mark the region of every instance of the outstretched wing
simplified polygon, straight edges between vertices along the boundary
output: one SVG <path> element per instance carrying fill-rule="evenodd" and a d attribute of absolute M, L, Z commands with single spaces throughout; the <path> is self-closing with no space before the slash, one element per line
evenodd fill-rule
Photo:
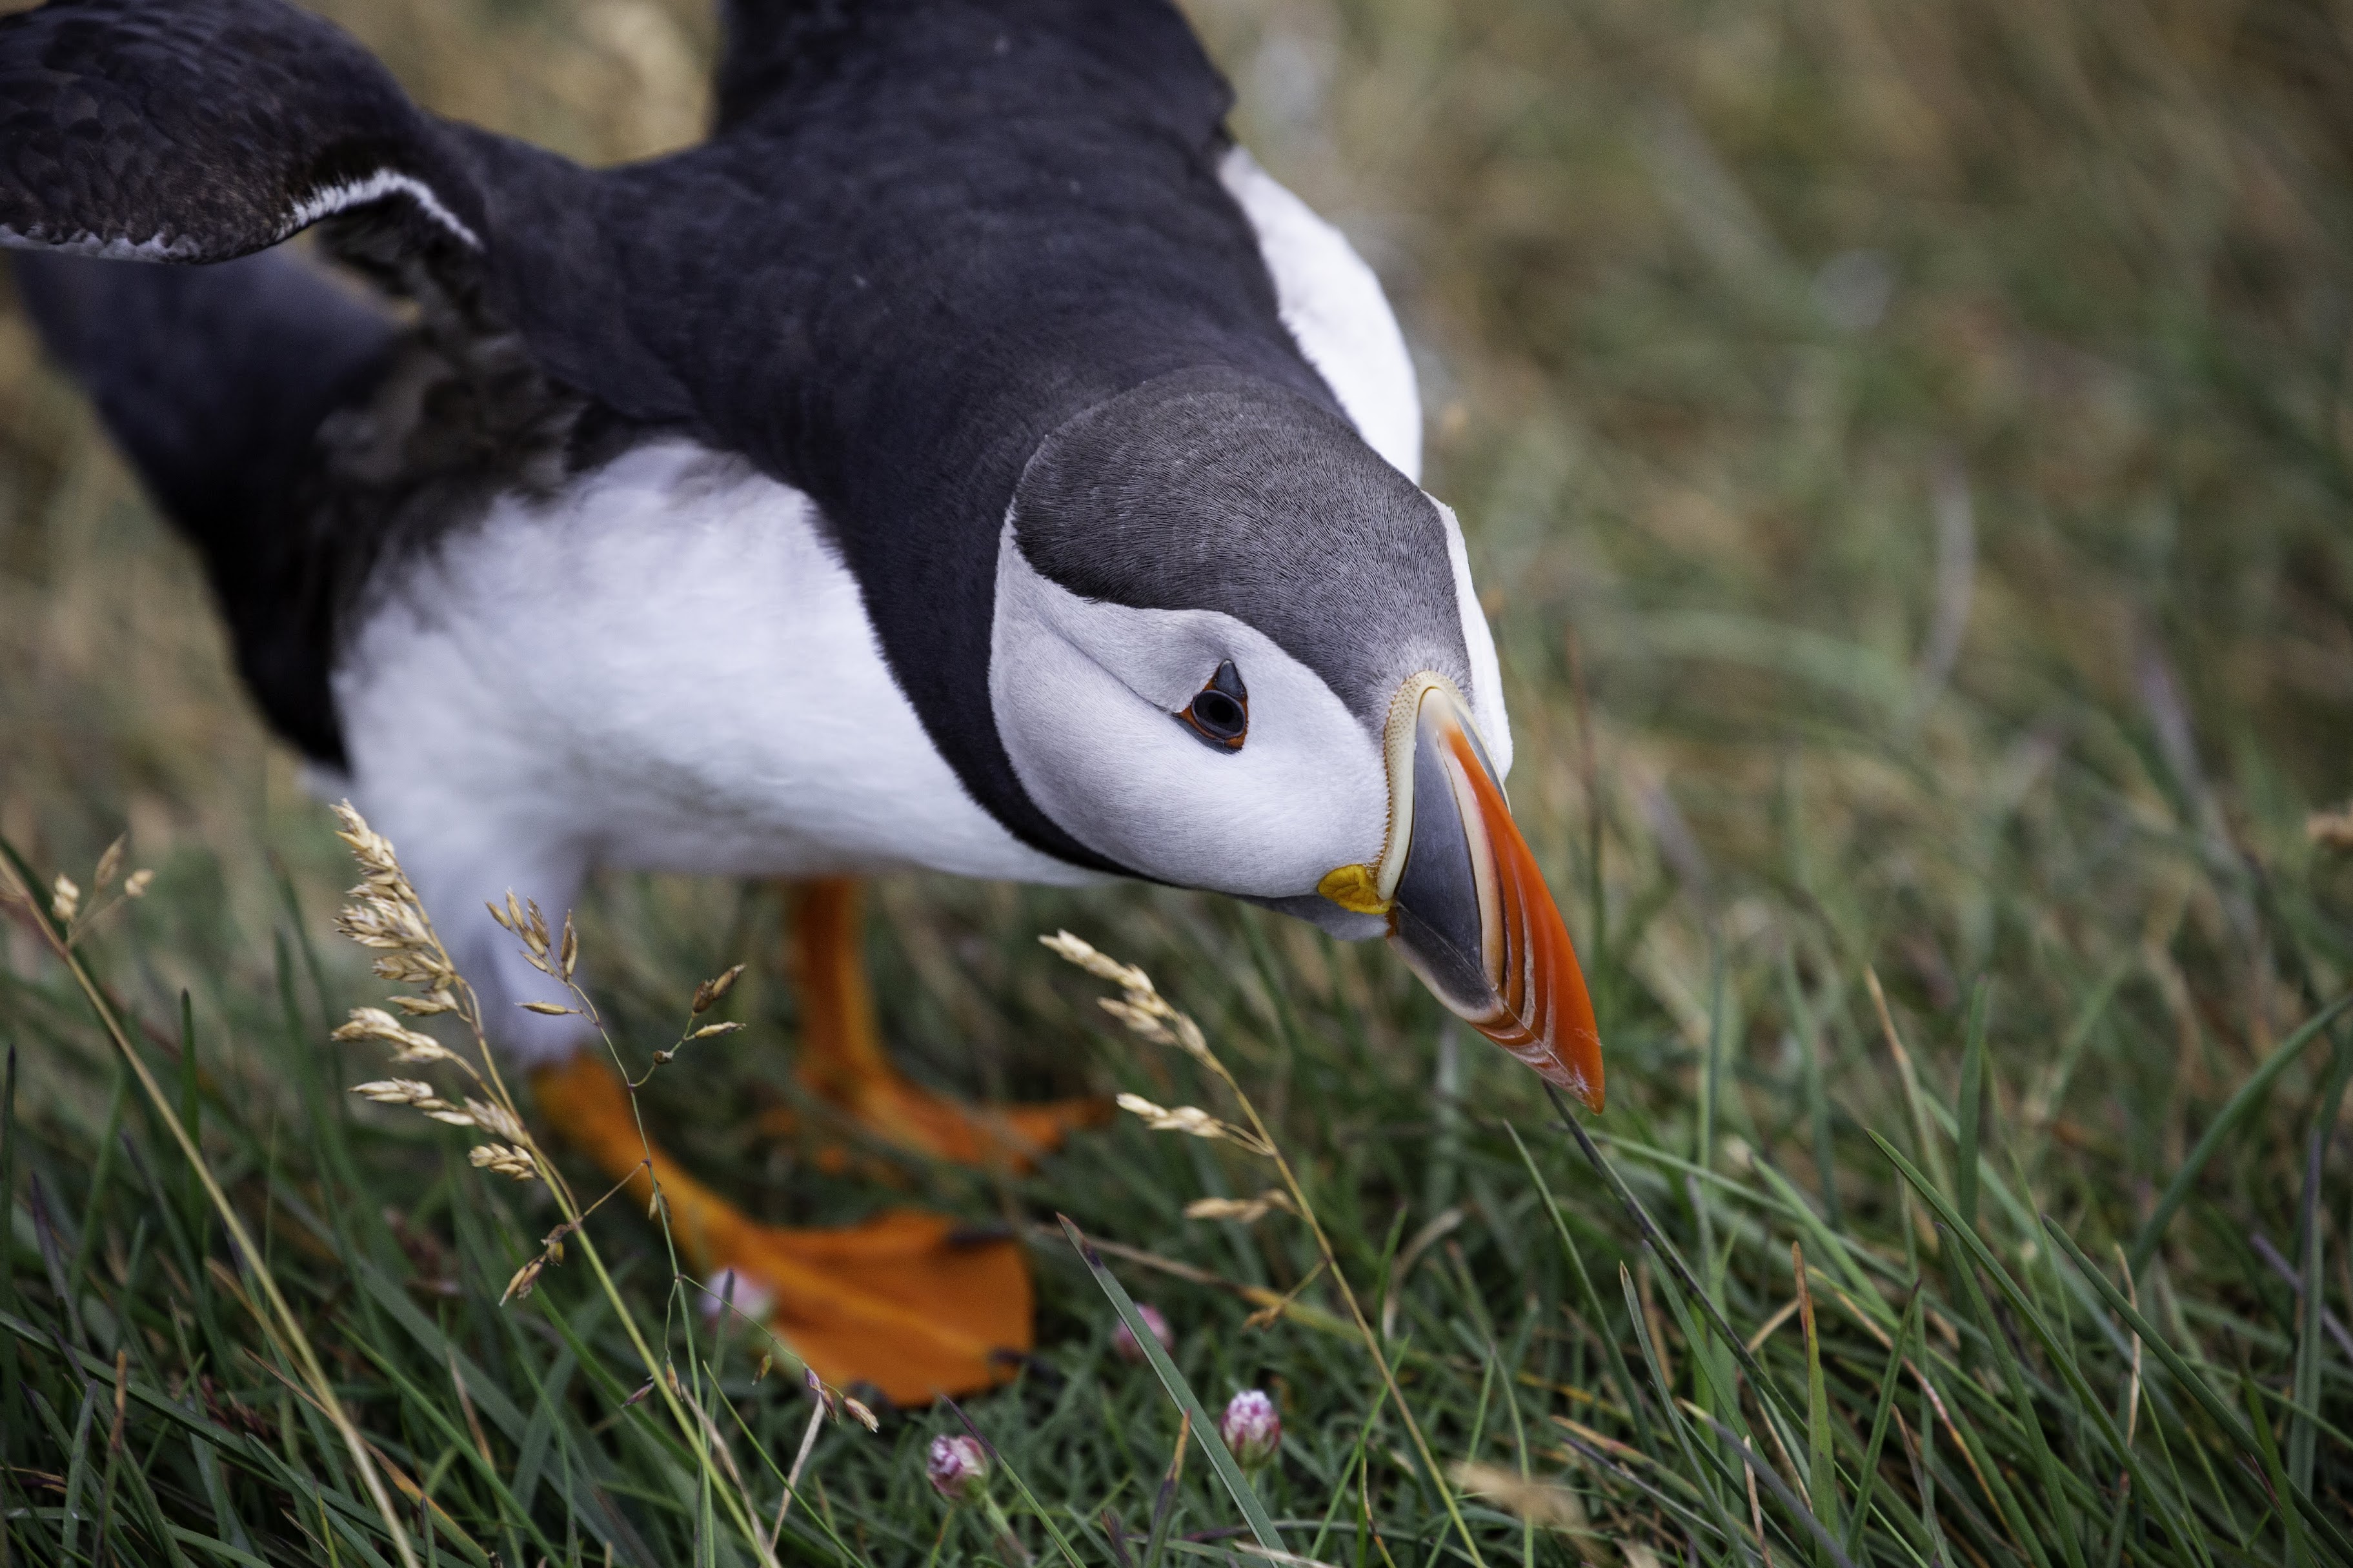
<path fill-rule="evenodd" d="M 53 0 L 39 9 L 0 19 L 0 245 L 149 261 L 211 263 L 261 250 L 325 219 L 332 247 L 401 291 L 427 296 L 429 326 L 476 341 L 508 340 L 547 374 L 638 419 L 680 420 L 691 406 L 675 374 L 633 337 L 621 305 L 625 292 L 602 215 L 612 180 L 535 147 L 433 117 L 415 106 L 383 66 L 340 29 L 280 0 Z"/>
<path fill-rule="evenodd" d="M 189 5 L 138 0 L 55 0 L 39 9 L 0 20 L 0 242 L 131 259 L 196 262 L 222 260 L 271 246 L 327 216 L 396 198 L 417 226 L 417 239 L 479 252 L 484 247 L 482 198 L 453 157 L 441 128 L 420 112 L 376 61 L 333 26 L 271 0 L 214 0 Z"/>

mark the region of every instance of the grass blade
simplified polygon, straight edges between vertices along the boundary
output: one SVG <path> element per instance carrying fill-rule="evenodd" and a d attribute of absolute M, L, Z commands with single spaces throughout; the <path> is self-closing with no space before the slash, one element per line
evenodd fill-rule
<path fill-rule="evenodd" d="M 1590 1276 L 1556 1199 L 1515 1128 L 1506 1122 L 1505 1129 L 1526 1170 L 1570 1261 L 1590 1323 L 1591 1331 L 1602 1346 L 1605 1363 L 1646 1450 L 1654 1447 L 1657 1442 L 1630 1371 L 1614 1335 L 1610 1333 Z"/>
<path fill-rule="evenodd" d="M 1072 1547 L 1015 1466 L 979 1430 L 958 1403 L 944 1394 L 941 1397 L 976 1441 L 979 1442 L 993 1457 L 998 1468 L 1011 1482 L 1031 1512 L 1038 1518 L 1051 1541 L 1071 1568 L 1083 1568 Z M 992 1521 L 1010 1539 L 1012 1535 L 994 1500 L 984 1495 L 983 1501 Z"/>
<path fill-rule="evenodd" d="M 1985 1039 L 1989 999 L 1989 982 L 1981 978 L 1973 989 L 1967 1028 L 1958 1110 L 1957 1174 L 1955 1196 L 1961 1224 L 1974 1229 L 1977 1221 L 1979 1181 L 1978 1165 L 1986 1083 Z"/>
<path fill-rule="evenodd" d="M 353 1462 L 388 1535 L 401 1568 L 417 1568 L 412 1546 L 363 1438 L 342 1403 L 292 1310 L 283 1297 L 237 1215 L 143 1058 L 133 1048 L 113 1008 L 32 889 L 38 884 L 13 847 L 0 840 L 0 873 L 9 891 L 31 911 L 33 922 L 81 989 L 87 1002 L 140 1084 L 159 1119 L 174 1134 L 237 1249 L 239 1262 L 248 1268 L 267 1299 L 294 1352 L 302 1373 L 317 1394 Z"/>
<path fill-rule="evenodd" d="M 1760 1398 L 1769 1398 L 1781 1406 L 1784 1415 L 1795 1416 L 1777 1381 L 1769 1378 L 1688 1266 L 1612 1165 L 1604 1158 L 1557 1089 L 1547 1082 L 1544 1088 L 1563 1123 L 1576 1139 L 1588 1161 L 1613 1191 L 1646 1240 L 1709 1318 L 1718 1334 L 1748 1375 Z"/>
<path fill-rule="evenodd" d="M 1850 1554 L 1857 1550 L 1869 1512 L 1881 1453 L 1892 1415 L 1905 1357 L 1921 1325 L 1926 1299 L 1920 1282 L 1916 1279 L 1883 1374 L 1871 1431 L 1858 1473 L 1857 1494 L 1845 1532 L 1844 1544 Z"/>
<path fill-rule="evenodd" d="M 2290 1479 L 2298 1490 L 2312 1494 L 2317 1455 L 2317 1424 L 2308 1413 L 2320 1407 L 2325 1345 L 2322 1331 L 2326 1304 L 2325 1232 L 2320 1197 L 2324 1154 L 2330 1131 L 2335 1129 L 2348 1079 L 2353 1078 L 2353 1045 L 2340 1041 L 2308 1142 L 2306 1168 L 2299 1206 L 2300 1279 L 2293 1386 L 2297 1412 L 2292 1421 L 2287 1467 Z"/>
<path fill-rule="evenodd" d="M 1189 1420 L 1208 1458 L 1261 1548 L 1279 1553 L 1285 1551 L 1278 1531 L 1240 1468 L 1218 1435 L 1217 1427 L 1131 1298 L 1068 1215 L 1057 1215 L 1065 1234 L 1128 1328 L 1171 1398 Z"/>
<path fill-rule="evenodd" d="M 1985 1272 L 2037 1340 L 2076 1396 L 2079 1408 L 2131 1471 L 2146 1496 L 2165 1497 L 2115 1424 L 2067 1347 L 2060 1340 L 2021 1286 L 2002 1268 L 1973 1231 L 1965 1231 L 1957 1226 L 1958 1214 L 1920 1171 L 1875 1132 L 1873 1137 L 1884 1155 L 1948 1226 L 1966 1256 L 1959 1263 L 1965 1270 L 1971 1263 Z M 2131 1326 L 2155 1345 L 2140 1319 L 2102 1277 L 2094 1281 L 2113 1305 L 2124 1304 Z M 2044 1223 L 2087 1274 L 2095 1274 L 2072 1241 L 2048 1218 Z M 2179 1518 L 2168 1511 L 2167 1522 L 2169 1532 L 2183 1528 Z"/>
<path fill-rule="evenodd" d="M 2255 1439 L 2250 1429 L 2236 1417 L 2223 1400 L 2123 1294 L 2113 1285 L 2055 1220 L 2045 1216 L 2044 1229 L 2068 1254 L 2081 1274 L 2091 1282 L 2109 1307 L 2163 1363 L 2179 1386 L 2192 1398 L 2223 1433 L 2226 1440 L 2243 1453 L 2255 1451 Z M 2353 1559 L 2353 1543 L 2304 1494 L 2292 1493 L 2308 1520 L 2317 1520 L 2348 1559 Z M 2094 1406 L 2094 1414 L 2105 1422 L 2105 1413 Z M 2135 1463 L 2127 1450 L 2126 1463 Z"/>
<path fill-rule="evenodd" d="M 1791 952 L 1785 946 L 1779 957 L 1778 973 L 1793 1032 L 1802 1054 L 1802 1087 L 1823 1214 L 1833 1227 L 1842 1224 L 1837 1184 L 1831 1114 L 1822 1058 L 1821 1025 L 1806 1000 Z"/>
<path fill-rule="evenodd" d="M 1727 1542 L 1739 1540 L 1741 1533 L 1738 1522 L 1728 1513 L 1716 1483 L 1730 1479 L 1722 1472 L 1721 1460 L 1711 1451 L 1707 1457 L 1715 1463 L 1703 1463 L 1700 1447 L 1694 1444 L 1641 1312 L 1630 1275 L 1621 1264 L 1619 1275 L 1638 1344 L 1658 1392 L 1666 1422 L 1683 1458 L 1687 1476 L 1710 1515 L 1717 1532 Z"/>
<path fill-rule="evenodd" d="M 2193 1181 L 2232 1131 L 2252 1115 L 2275 1080 L 2308 1044 L 2353 1003 L 2353 993 L 2348 993 L 2323 1008 L 2284 1040 L 2229 1100 L 2185 1159 L 2128 1248 L 2128 1259 L 2136 1276 L 2146 1267 L 2173 1215 L 2186 1199 Z"/>
<path fill-rule="evenodd" d="M 1808 1406 L 1809 1486 L 1814 1513 L 1830 1535 L 1839 1531 L 1837 1478 L 1827 1388 L 1813 1305 L 1801 1246 L 1792 1243 L 1791 1253 L 1807 1364 Z M 1823 1562 L 1831 1550 L 1827 1534 L 1820 1549 Z"/>
<path fill-rule="evenodd" d="M 2239 1376 L 2240 1387 L 2256 1441 L 2256 1450 L 2263 1473 L 2278 1500 L 2276 1508 L 2292 1563 L 2304 1563 L 2311 1559 L 2293 1491 L 2279 1455 L 2272 1425 L 2263 1409 L 2263 1394 L 2251 1374 L 2242 1369 Z"/>
<path fill-rule="evenodd" d="M 1754 1475 L 1773 1493 L 1791 1516 L 1806 1526 L 1832 1568 L 1857 1568 L 1853 1561 L 1811 1510 L 1788 1488 L 1770 1465 L 1749 1445 L 1742 1442 L 1724 1423 L 1710 1415 L 1706 1419 L 1731 1451 L 1736 1452 Z"/>

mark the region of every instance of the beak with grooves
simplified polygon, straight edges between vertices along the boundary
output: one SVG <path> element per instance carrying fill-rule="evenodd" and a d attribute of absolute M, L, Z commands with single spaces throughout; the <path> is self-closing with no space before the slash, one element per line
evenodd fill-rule
<path fill-rule="evenodd" d="M 1345 909 L 1389 916 L 1391 940 L 1409 965 L 1447 1007 L 1517 1058 L 1599 1113 L 1604 1105 L 1604 1078 L 1598 1031 L 1583 976 L 1565 924 L 1516 825 L 1461 693 L 1444 677 L 1426 672 L 1407 679 L 1393 702 L 1385 739 L 1391 806 L 1388 843 L 1379 864 L 1340 867 L 1324 878 L 1319 891 Z"/>

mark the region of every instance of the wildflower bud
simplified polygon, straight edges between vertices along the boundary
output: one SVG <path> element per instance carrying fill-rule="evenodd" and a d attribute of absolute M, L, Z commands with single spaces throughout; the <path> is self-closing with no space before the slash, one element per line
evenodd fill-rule
<path fill-rule="evenodd" d="M 1237 1393 L 1229 1403 L 1219 1421 L 1219 1435 L 1244 1470 L 1253 1470 L 1271 1459 L 1279 1447 L 1282 1435 L 1281 1422 L 1272 1400 L 1264 1392 L 1252 1388 Z"/>
<path fill-rule="evenodd" d="M 80 898 L 80 889 L 75 882 L 63 873 L 58 873 L 52 886 L 51 913 L 60 922 L 70 922 L 79 911 Z"/>
<path fill-rule="evenodd" d="M 126 880 L 122 890 L 125 897 L 135 900 L 143 897 L 151 886 L 155 874 L 151 868 L 142 868 L 133 871 Z"/>
<path fill-rule="evenodd" d="M 970 1436 L 942 1436 L 933 1438 L 928 1452 L 926 1473 L 933 1489 L 953 1507 L 977 1501 L 986 1494 L 990 1464 L 980 1443 Z"/>
<path fill-rule="evenodd" d="M 1123 1361 L 1132 1364 L 1145 1362 L 1147 1358 L 1145 1352 L 1127 1322 L 1123 1319 L 1114 1329 L 1112 1338 L 1113 1352 Z M 1152 1305 L 1138 1303 L 1138 1310 L 1148 1330 L 1164 1351 L 1174 1351 L 1173 1332 L 1163 1314 Z"/>

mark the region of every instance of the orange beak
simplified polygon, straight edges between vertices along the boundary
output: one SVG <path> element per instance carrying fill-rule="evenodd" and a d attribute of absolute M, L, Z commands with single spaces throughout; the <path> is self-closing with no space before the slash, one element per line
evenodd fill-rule
<path fill-rule="evenodd" d="M 1514 818 L 1461 696 L 1445 678 L 1427 673 L 1408 679 L 1394 702 L 1386 739 L 1392 804 L 1388 844 L 1378 865 L 1344 867 L 1325 877 L 1321 891 L 1345 908 L 1389 915 L 1391 940 L 1408 964 L 1446 1006 L 1520 1060 L 1599 1113 L 1604 1107 L 1604 1080 L 1599 1039 L 1586 984 L 1564 922 Z"/>

